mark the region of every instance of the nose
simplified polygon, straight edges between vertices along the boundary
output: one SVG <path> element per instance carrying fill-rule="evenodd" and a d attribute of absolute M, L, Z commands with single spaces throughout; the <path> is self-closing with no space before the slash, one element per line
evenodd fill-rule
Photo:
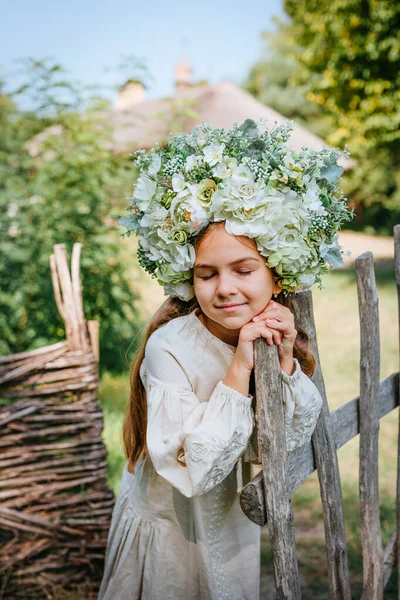
<path fill-rule="evenodd" d="M 217 295 L 226 298 L 237 293 L 237 289 L 233 278 L 226 274 L 221 274 L 218 279 L 218 282 L 216 292 Z"/>

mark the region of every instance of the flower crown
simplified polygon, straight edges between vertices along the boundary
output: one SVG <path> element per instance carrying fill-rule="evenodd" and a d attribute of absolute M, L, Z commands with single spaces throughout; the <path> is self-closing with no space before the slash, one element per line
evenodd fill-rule
<path fill-rule="evenodd" d="M 331 268 L 343 265 L 342 250 L 336 233 L 342 223 L 353 218 L 339 185 L 343 168 L 337 164 L 342 154 L 339 150 L 326 148 L 320 151 L 304 148 L 299 152 L 292 151 L 286 145 L 293 127 L 292 121 L 268 130 L 264 125 L 247 119 L 241 126 L 234 125 L 230 130 L 216 129 L 204 123 L 189 134 L 179 134 L 169 140 L 164 148 L 156 146 L 148 151 L 140 150 L 133 155 L 138 174 L 128 214 L 117 221 L 128 229 L 123 235 L 138 234 L 138 263 L 163 285 L 165 294 L 187 301 L 194 297 L 192 281 L 195 251 L 191 241 L 211 222 L 225 221 L 227 233 L 255 239 L 258 250 L 277 277 L 277 282 L 285 293 L 301 291 L 310 287 L 316 282 L 321 286 L 321 275 Z"/>

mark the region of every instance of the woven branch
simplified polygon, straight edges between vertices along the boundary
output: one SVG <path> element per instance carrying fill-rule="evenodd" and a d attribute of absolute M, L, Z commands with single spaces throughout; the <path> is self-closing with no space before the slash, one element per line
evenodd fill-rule
<path fill-rule="evenodd" d="M 58 309 L 65 322 L 67 341 L 35 350 L 0 358 L 0 600 L 41 599 L 55 597 L 63 589 L 95 599 L 102 575 L 107 538 L 114 502 L 114 494 L 107 484 L 106 449 L 102 440 L 103 414 L 98 401 L 98 327 L 90 325 L 90 333 L 84 320 L 79 273 L 80 246 L 73 252 L 73 278 L 69 273 L 64 245 L 57 245 L 51 259 L 51 270 Z"/>

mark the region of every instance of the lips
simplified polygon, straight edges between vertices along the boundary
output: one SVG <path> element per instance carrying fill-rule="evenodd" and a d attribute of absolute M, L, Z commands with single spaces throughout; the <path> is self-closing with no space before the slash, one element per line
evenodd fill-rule
<path fill-rule="evenodd" d="M 227 311 L 232 311 L 244 305 L 244 303 L 240 304 L 227 304 L 218 306 L 215 308 Z"/>
<path fill-rule="evenodd" d="M 227 304 L 225 305 L 221 305 L 216 308 L 229 308 L 237 306 L 241 306 L 241 304 Z"/>

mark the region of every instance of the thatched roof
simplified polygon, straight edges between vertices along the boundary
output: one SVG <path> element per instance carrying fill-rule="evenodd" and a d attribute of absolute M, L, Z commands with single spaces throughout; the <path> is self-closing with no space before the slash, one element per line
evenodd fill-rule
<path fill-rule="evenodd" d="M 216 85 L 205 84 L 185 87 L 177 96 L 170 98 L 147 100 L 123 110 L 114 110 L 109 116 L 109 122 L 114 132 L 114 149 L 118 152 L 131 152 L 138 148 L 149 148 L 157 142 L 162 143 L 167 139 L 171 130 L 188 132 L 203 121 L 207 122 L 215 127 L 229 129 L 235 122 L 240 123 L 249 118 L 257 121 L 262 118 L 268 120 L 267 125 L 271 126 L 285 122 L 287 118 L 263 104 L 231 82 L 223 82 Z M 289 144 L 294 150 L 299 150 L 304 146 L 319 150 L 326 144 L 323 140 L 296 123 Z M 341 162 L 346 170 L 354 167 L 355 162 L 344 157 Z M 194 111 L 196 118 L 185 116 L 187 110 Z"/>

